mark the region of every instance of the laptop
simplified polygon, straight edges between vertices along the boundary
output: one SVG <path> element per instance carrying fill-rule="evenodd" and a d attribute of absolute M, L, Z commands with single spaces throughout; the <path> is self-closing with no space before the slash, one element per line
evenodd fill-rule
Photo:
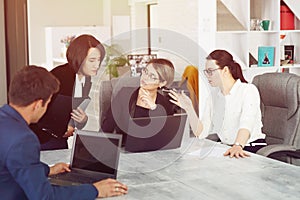
<path fill-rule="evenodd" d="M 51 176 L 49 178 L 50 183 L 54 185 L 72 185 L 89 184 L 108 178 L 112 178 L 116 179 L 121 145 L 122 136 L 117 134 L 112 134 L 100 132 L 87 131 L 83 130 L 76 130 L 74 136 L 73 145 L 71 154 L 70 165 L 71 172 L 67 172 Z"/>
<path fill-rule="evenodd" d="M 180 148 L 183 136 L 186 123 L 187 117 L 186 113 L 177 114 L 166 116 L 147 117 L 139 118 L 132 118 L 129 122 L 128 130 L 126 136 L 126 140 L 124 148 L 125 152 L 143 152 L 161 150 Z"/>

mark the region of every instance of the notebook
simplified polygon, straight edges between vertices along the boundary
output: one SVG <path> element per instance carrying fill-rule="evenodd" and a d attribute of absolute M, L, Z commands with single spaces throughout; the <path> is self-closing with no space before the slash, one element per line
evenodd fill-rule
<path fill-rule="evenodd" d="M 112 134 L 99 132 L 95 132 L 82 130 L 76 130 L 74 137 L 72 150 L 71 154 L 70 165 L 71 172 L 67 172 L 60 174 L 54 175 L 49 177 L 50 183 L 54 185 L 76 185 L 88 183 L 93 183 L 100 180 L 108 178 L 112 178 L 116 179 L 119 160 L 119 156 L 120 152 L 122 136 L 117 134 Z"/>
<path fill-rule="evenodd" d="M 186 113 L 177 114 L 166 116 L 162 116 L 139 118 L 134 118 L 130 120 L 126 137 L 125 148 L 124 146 L 125 152 L 143 152 L 161 150 L 180 148 L 184 132 L 187 117 Z"/>

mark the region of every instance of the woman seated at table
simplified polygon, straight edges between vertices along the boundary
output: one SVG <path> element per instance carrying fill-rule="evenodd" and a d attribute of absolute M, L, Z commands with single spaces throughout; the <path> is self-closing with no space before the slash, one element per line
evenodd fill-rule
<path fill-rule="evenodd" d="M 210 98 L 207 102 L 201 121 L 198 117 L 193 107 L 192 101 L 183 93 L 177 93 L 172 90 L 169 94 L 172 98 L 171 102 L 186 110 L 190 124 L 195 135 L 204 139 L 209 133 L 217 133 L 222 143 L 224 143 L 233 146 L 224 153 L 225 156 L 229 155 L 231 157 L 243 157 L 250 156 L 244 150 L 255 152 L 264 145 L 258 145 L 265 142 L 265 136 L 261 131 L 262 126 L 260 104 L 260 96 L 257 88 L 252 84 L 248 84 L 246 80 L 244 79 L 240 65 L 234 61 L 231 54 L 224 50 L 216 50 L 211 52 L 207 58 L 206 64 L 204 72 L 210 85 L 217 89 L 212 90 Z"/>
<path fill-rule="evenodd" d="M 102 130 L 106 132 L 111 132 L 115 131 L 118 133 L 122 133 L 124 137 L 126 135 L 124 134 L 128 129 L 128 121 L 130 118 L 134 118 L 154 116 L 163 116 L 170 115 L 174 114 L 174 105 L 169 101 L 169 97 L 163 95 L 158 91 L 164 87 L 167 87 L 171 85 L 174 79 L 174 67 L 172 63 L 168 60 L 160 58 L 162 59 L 152 59 L 142 71 L 142 74 L 140 80 L 140 85 L 138 88 L 130 87 L 125 87 L 120 89 L 115 96 L 112 97 L 112 101 L 110 107 L 104 116 L 101 126 Z M 125 138 L 122 139 L 125 141 Z"/>

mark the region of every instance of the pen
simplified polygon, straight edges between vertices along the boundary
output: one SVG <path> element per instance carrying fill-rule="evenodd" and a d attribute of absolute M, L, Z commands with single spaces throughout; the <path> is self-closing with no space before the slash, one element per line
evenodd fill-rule
<path fill-rule="evenodd" d="M 57 138 L 59 137 L 50 130 L 51 129 L 42 128 L 43 131 L 47 133 L 56 138 Z"/>

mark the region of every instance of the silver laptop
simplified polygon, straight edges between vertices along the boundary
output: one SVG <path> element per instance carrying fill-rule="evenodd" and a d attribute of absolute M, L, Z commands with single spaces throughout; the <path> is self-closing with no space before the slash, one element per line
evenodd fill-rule
<path fill-rule="evenodd" d="M 71 172 L 67 172 L 49 177 L 50 183 L 54 185 L 76 185 L 88 183 L 93 183 L 100 180 L 108 178 L 112 178 L 116 179 L 119 160 L 119 156 L 120 152 L 122 136 L 117 134 L 113 134 L 98 132 L 80 130 L 76 130 L 74 137 L 72 150 L 71 155 L 70 164 Z"/>
<path fill-rule="evenodd" d="M 125 152 L 143 152 L 161 150 L 180 148 L 182 140 L 186 123 L 187 117 L 186 113 L 181 113 L 177 114 L 165 116 L 148 117 L 138 118 L 134 118 L 130 120 L 126 136 L 125 147 Z"/>

